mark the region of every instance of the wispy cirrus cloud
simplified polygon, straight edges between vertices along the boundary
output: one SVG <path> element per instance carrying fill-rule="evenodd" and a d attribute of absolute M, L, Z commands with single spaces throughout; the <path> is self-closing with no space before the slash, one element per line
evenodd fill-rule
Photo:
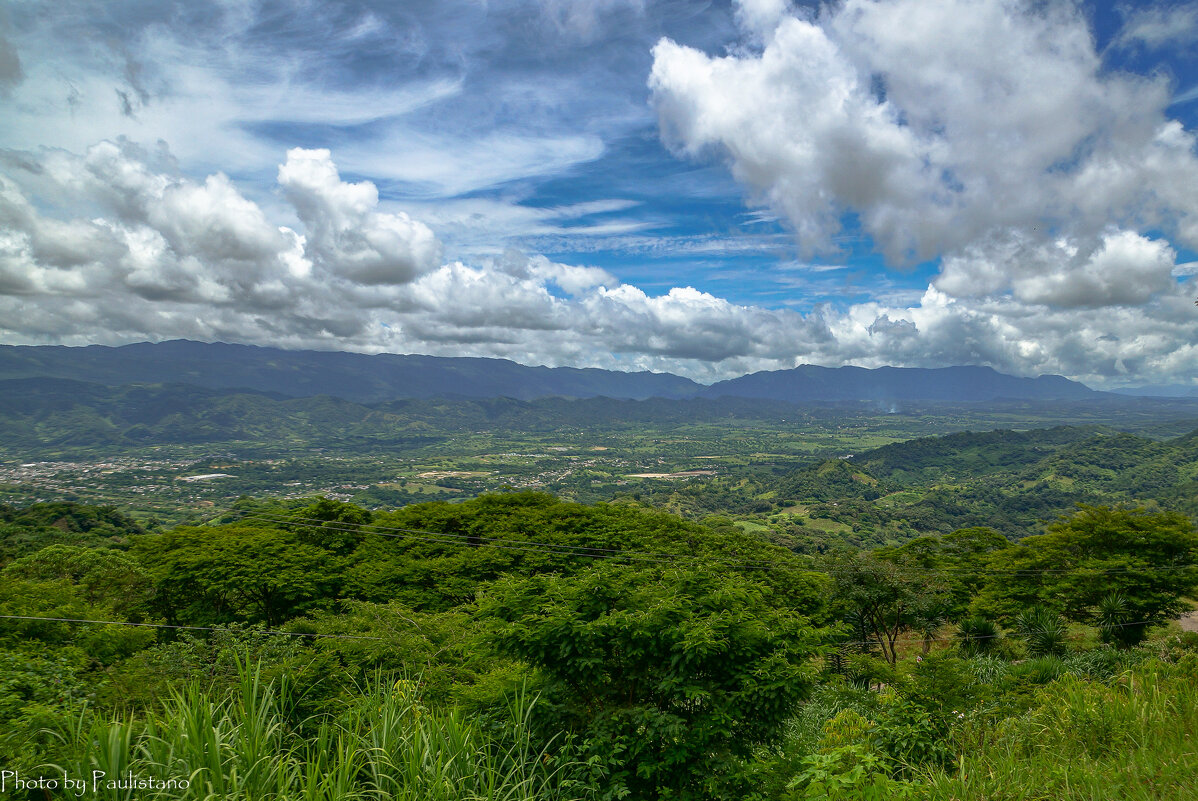
<path fill-rule="evenodd" d="M 1115 44 L 1120 47 L 1140 47 L 1156 49 L 1173 45 L 1192 46 L 1198 36 L 1198 3 L 1184 3 L 1139 5 L 1125 5 L 1119 8 L 1125 19 L 1124 24 L 1115 40 Z"/>

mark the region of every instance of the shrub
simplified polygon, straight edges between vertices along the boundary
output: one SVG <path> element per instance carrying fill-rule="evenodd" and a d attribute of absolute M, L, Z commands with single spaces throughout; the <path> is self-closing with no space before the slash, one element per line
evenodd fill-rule
<path fill-rule="evenodd" d="M 1036 605 L 1020 614 L 1016 622 L 1016 627 L 1020 635 L 1025 641 L 1029 653 L 1032 657 L 1064 654 L 1066 647 L 1067 627 L 1058 613 L 1040 605 Z"/>
<path fill-rule="evenodd" d="M 959 622 L 956 637 L 957 646 L 963 655 L 969 657 L 989 654 L 997 650 L 1000 642 L 1001 631 L 994 621 L 984 618 L 974 617 Z"/>

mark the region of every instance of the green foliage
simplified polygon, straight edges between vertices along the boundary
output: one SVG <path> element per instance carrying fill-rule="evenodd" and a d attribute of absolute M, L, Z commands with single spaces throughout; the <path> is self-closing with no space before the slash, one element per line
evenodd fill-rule
<path fill-rule="evenodd" d="M 1034 657 L 1047 656 L 1058 656 L 1064 653 L 1067 647 L 1067 627 L 1057 612 L 1041 605 L 1036 605 L 1021 613 L 1015 621 L 1016 629 L 1027 645 L 1028 653 Z"/>
<path fill-rule="evenodd" d="M 39 618 L 0 622 L 0 762 L 32 771 L 44 762 L 157 776 L 195 775 L 196 796 L 260 798 L 543 798 L 744 799 L 1004 797 L 976 771 L 1005 775 L 1018 798 L 1022 769 L 1065 798 L 1040 742 L 1070 732 L 1061 753 L 1084 767 L 1092 788 L 1130 753 L 1130 772 L 1144 780 L 1150 758 L 1177 759 L 1182 734 L 1196 735 L 1181 682 L 1192 680 L 1197 646 L 1179 632 L 1138 647 L 1149 626 L 1176 616 L 1197 586 L 1194 528 L 1178 514 L 1089 506 L 1014 545 L 988 527 L 963 529 L 859 554 L 836 552 L 819 561 L 826 575 L 804 570 L 811 562 L 771 543 L 766 526 L 714 515 L 699 524 L 628 502 L 583 506 L 540 493 L 510 493 L 380 512 L 328 499 L 261 505 L 247 498 L 219 522 L 134 536 L 51 541 L 0 568 L 0 613 Z M 204 633 L 55 621 L 51 617 L 219 626 Z M 1120 470 L 1132 471 L 1141 446 L 1109 437 L 1103 440 Z M 1157 778 L 1177 797 L 1186 797 L 1186 777 L 1163 770 Z M 857 483 L 858 469 L 837 459 L 820 469 Z M 931 651 L 950 623 L 956 623 L 955 649 Z M 1073 472 L 1089 482 L 1105 468 L 1093 459 Z M 1065 619 L 1074 624 L 1069 653 Z M 76 508 L 80 521 L 100 515 Z"/>
<path fill-rule="evenodd" d="M 339 580 L 336 560 L 325 549 L 301 541 L 296 535 L 272 527 L 241 523 L 201 528 L 183 527 L 137 540 L 134 553 L 145 567 L 155 590 L 152 608 L 172 623 L 204 624 L 242 620 L 265 623 L 270 627 L 317 607 L 322 599 L 335 594 Z"/>
<path fill-rule="evenodd" d="M 93 666 L 113 664 L 154 642 L 153 630 L 116 625 L 101 625 L 69 622 L 75 620 L 114 621 L 119 619 L 121 612 L 142 602 L 144 587 L 122 554 L 107 552 L 90 552 L 65 546 L 49 546 L 46 559 L 39 559 L 40 552 L 10 565 L 0 572 L 0 614 L 16 616 L 0 622 L 0 647 L 28 653 L 44 653 L 46 649 L 63 649 L 81 655 L 83 662 Z M 113 586 L 105 585 L 101 580 L 106 576 L 114 579 Z"/>
<path fill-rule="evenodd" d="M 583 737 L 588 751 L 609 774 L 607 795 L 688 799 L 719 797 L 719 780 L 729 757 L 747 755 L 754 745 L 774 739 L 796 704 L 810 692 L 815 676 L 807 662 L 816 649 L 821 635 L 800 612 L 776 604 L 776 595 L 765 586 L 734 575 L 608 564 L 571 577 L 546 576 L 497 582 L 482 598 L 480 613 L 495 621 L 495 643 L 505 652 L 529 662 L 548 677 L 547 694 L 556 711 L 545 723 Z"/>
<path fill-rule="evenodd" d="M 149 586 L 141 565 L 125 552 L 54 544 L 12 562 L 0 572 L 0 580 L 63 581 L 77 587 L 83 600 L 91 606 L 104 606 L 123 616 L 145 604 L 149 594 Z"/>
<path fill-rule="evenodd" d="M 454 710 L 438 710 L 424 706 L 413 683 L 374 680 L 356 700 L 315 724 L 312 739 L 294 737 L 284 710 L 289 690 L 262 680 L 257 670 L 241 665 L 236 686 L 229 695 L 218 695 L 191 684 L 176 690 L 162 706 L 141 718 L 106 719 L 82 716 L 61 726 L 60 735 L 70 754 L 59 764 L 69 775 L 90 777 L 99 770 L 109 779 L 123 778 L 129 772 L 153 784 L 134 791 L 100 784 L 95 797 L 114 800 L 136 798 L 192 800 L 223 798 L 347 801 L 374 798 L 420 801 L 560 801 L 586 797 L 587 789 L 575 778 L 584 768 L 573 757 L 573 744 L 559 740 L 540 747 L 534 743 L 530 723 L 536 700 L 522 693 L 509 699 L 501 724 L 492 732 Z"/>
<path fill-rule="evenodd" d="M 1067 673 L 1067 665 L 1062 659 L 1055 655 L 1044 655 L 1025 660 L 1011 667 L 1006 677 L 1009 687 L 1016 687 L 1023 685 L 1043 686 L 1056 680 Z"/>
<path fill-rule="evenodd" d="M 1126 648 L 1137 643 L 1143 639 L 1147 623 L 1134 620 L 1134 613 L 1128 600 L 1122 593 L 1113 592 L 1100 598 L 1095 611 L 1095 618 L 1104 642 Z"/>
<path fill-rule="evenodd" d="M 1175 617 L 1187 607 L 1184 598 L 1198 586 L 1198 536 L 1191 521 L 1176 513 L 1102 507 L 1083 507 L 1074 514 L 1051 525 L 1047 534 L 1023 539 L 1016 547 L 993 552 L 988 567 L 1002 578 L 987 584 L 973 605 L 975 609 L 1011 620 L 1034 604 L 1058 605 L 1069 620 L 1087 622 L 1094 620 L 1098 605 L 1114 591 L 1126 599 L 1122 614 L 1138 625 L 1151 625 Z"/>
<path fill-rule="evenodd" d="M 1000 646 L 1001 631 L 997 624 L 993 621 L 978 617 L 964 619 L 958 623 L 958 630 L 955 636 L 958 648 L 966 656 L 976 656 L 988 654 L 996 650 Z"/>
<path fill-rule="evenodd" d="M 887 706 L 879 723 L 875 738 L 878 749 L 902 771 L 907 773 L 927 765 L 944 766 L 951 760 L 952 754 L 948 744 L 951 724 L 945 715 L 936 713 L 908 700 L 900 700 Z"/>
<path fill-rule="evenodd" d="M 52 503 L 37 503 L 21 508 L 0 504 L 0 565 L 19 557 L 33 553 L 48 545 L 59 544 L 91 548 L 114 547 L 126 547 L 128 537 L 145 532 L 140 525 L 111 506 L 89 506 L 66 502 Z"/>
<path fill-rule="evenodd" d="M 820 564 L 832 579 L 834 603 L 843 615 L 855 623 L 858 633 L 852 635 L 876 642 L 886 660 L 892 665 L 898 660 L 897 643 L 899 635 L 910 629 L 918 627 L 922 630 L 935 627 L 943 619 L 950 602 L 947 587 L 934 575 L 923 569 L 870 554 L 840 552 L 825 559 Z"/>
<path fill-rule="evenodd" d="M 40 765 L 61 755 L 61 740 L 51 733 L 53 729 L 81 715 L 100 687 L 96 677 L 87 675 L 85 657 L 80 651 L 64 649 L 52 652 L 27 653 L 11 650 L 0 650 L 0 763 L 8 770 L 30 772 Z"/>
<path fill-rule="evenodd" d="M 918 797 L 935 801 L 979 801 L 1002 798 L 1085 799 L 1186 799 L 1198 797 L 1198 775 L 1189 756 L 1198 730 L 1198 661 L 1189 658 L 1171 666 L 1149 659 L 1112 685 L 1067 676 L 1036 691 L 1027 712 L 974 731 L 956 762 L 949 768 L 925 771 L 916 789 Z"/>
<path fill-rule="evenodd" d="M 799 502 L 826 501 L 856 498 L 872 501 L 884 494 L 886 487 L 880 487 L 877 479 L 844 459 L 831 459 L 810 467 L 796 470 L 778 484 L 775 490 L 779 497 L 794 499 Z"/>
<path fill-rule="evenodd" d="M 887 761 L 863 745 L 849 744 L 829 751 L 809 755 L 802 762 L 802 772 L 788 785 L 791 792 L 787 799 L 808 799 L 824 801 L 885 801 L 913 798 L 910 785 L 890 778 Z"/>
<path fill-rule="evenodd" d="M 306 689 L 292 700 L 298 705 L 307 706 L 336 693 L 336 687 L 323 687 L 329 680 L 328 671 L 335 666 L 335 661 L 323 657 L 300 638 L 267 634 L 261 625 L 233 624 L 212 632 L 185 632 L 136 653 L 109 671 L 108 682 L 101 698 L 116 708 L 150 709 L 170 698 L 179 688 L 194 684 L 217 695 L 231 692 L 241 681 L 243 663 L 252 662 L 259 677 L 266 682 L 280 682 L 286 679 Z"/>
<path fill-rule="evenodd" d="M 346 559 L 343 594 L 379 603 L 397 599 L 417 610 L 440 611 L 471 602 L 482 587 L 504 575 L 570 574 L 624 551 L 631 552 L 634 559 L 675 560 L 681 565 L 757 560 L 798 570 L 803 563 L 793 554 L 734 528 L 711 529 L 659 511 L 618 504 L 585 505 L 565 502 L 544 493 L 501 493 L 454 504 L 437 502 L 406 507 L 390 513 L 375 513 L 374 524 L 409 531 L 409 536 L 389 537 L 362 535 L 358 548 Z M 821 584 L 787 572 L 754 571 L 782 597 L 798 605 L 815 603 Z"/>

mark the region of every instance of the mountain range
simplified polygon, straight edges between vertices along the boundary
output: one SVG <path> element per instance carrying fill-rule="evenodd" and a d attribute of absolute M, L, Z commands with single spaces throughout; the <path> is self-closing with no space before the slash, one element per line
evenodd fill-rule
<path fill-rule="evenodd" d="M 612 371 L 594 368 L 526 366 L 507 359 L 285 350 L 269 347 L 178 340 L 111 347 L 21 346 L 0 345 L 0 380 L 40 378 L 68 379 L 112 386 L 148 383 L 184 384 L 217 390 L 240 389 L 292 398 L 326 395 L 364 404 L 398 399 L 442 397 L 535 399 L 544 397 L 639 399 L 656 397 L 673 399 L 733 397 L 790 402 L 850 401 L 959 401 L 1083 399 L 1102 395 L 1081 384 L 1059 376 L 1019 377 L 1002 374 L 988 367 L 965 366 L 932 369 L 886 367 L 878 368 L 801 366 L 787 370 L 760 372 L 706 386 L 684 377 L 666 373 Z"/>

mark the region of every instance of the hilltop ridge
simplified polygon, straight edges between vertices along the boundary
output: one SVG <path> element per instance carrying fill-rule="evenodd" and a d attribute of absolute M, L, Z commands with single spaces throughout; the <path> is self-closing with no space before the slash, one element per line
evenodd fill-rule
<path fill-rule="evenodd" d="M 505 359 L 299 350 L 232 344 L 176 340 L 112 347 L 95 345 L 85 347 L 0 345 L 0 380 L 40 378 L 67 379 L 114 386 L 143 383 L 184 384 L 219 390 L 238 389 L 297 398 L 328 395 L 359 403 L 446 396 L 529 400 L 548 397 L 633 399 L 734 397 L 795 402 L 844 401 L 983 401 L 1001 399 L 1083 399 L 1103 395 L 1062 376 L 1019 377 L 1002 374 L 988 367 L 962 366 L 929 369 L 888 367 L 871 369 L 849 366 L 834 368 L 804 365 L 787 370 L 755 373 L 707 386 L 671 373 L 629 372 L 591 368 L 529 366 Z"/>

